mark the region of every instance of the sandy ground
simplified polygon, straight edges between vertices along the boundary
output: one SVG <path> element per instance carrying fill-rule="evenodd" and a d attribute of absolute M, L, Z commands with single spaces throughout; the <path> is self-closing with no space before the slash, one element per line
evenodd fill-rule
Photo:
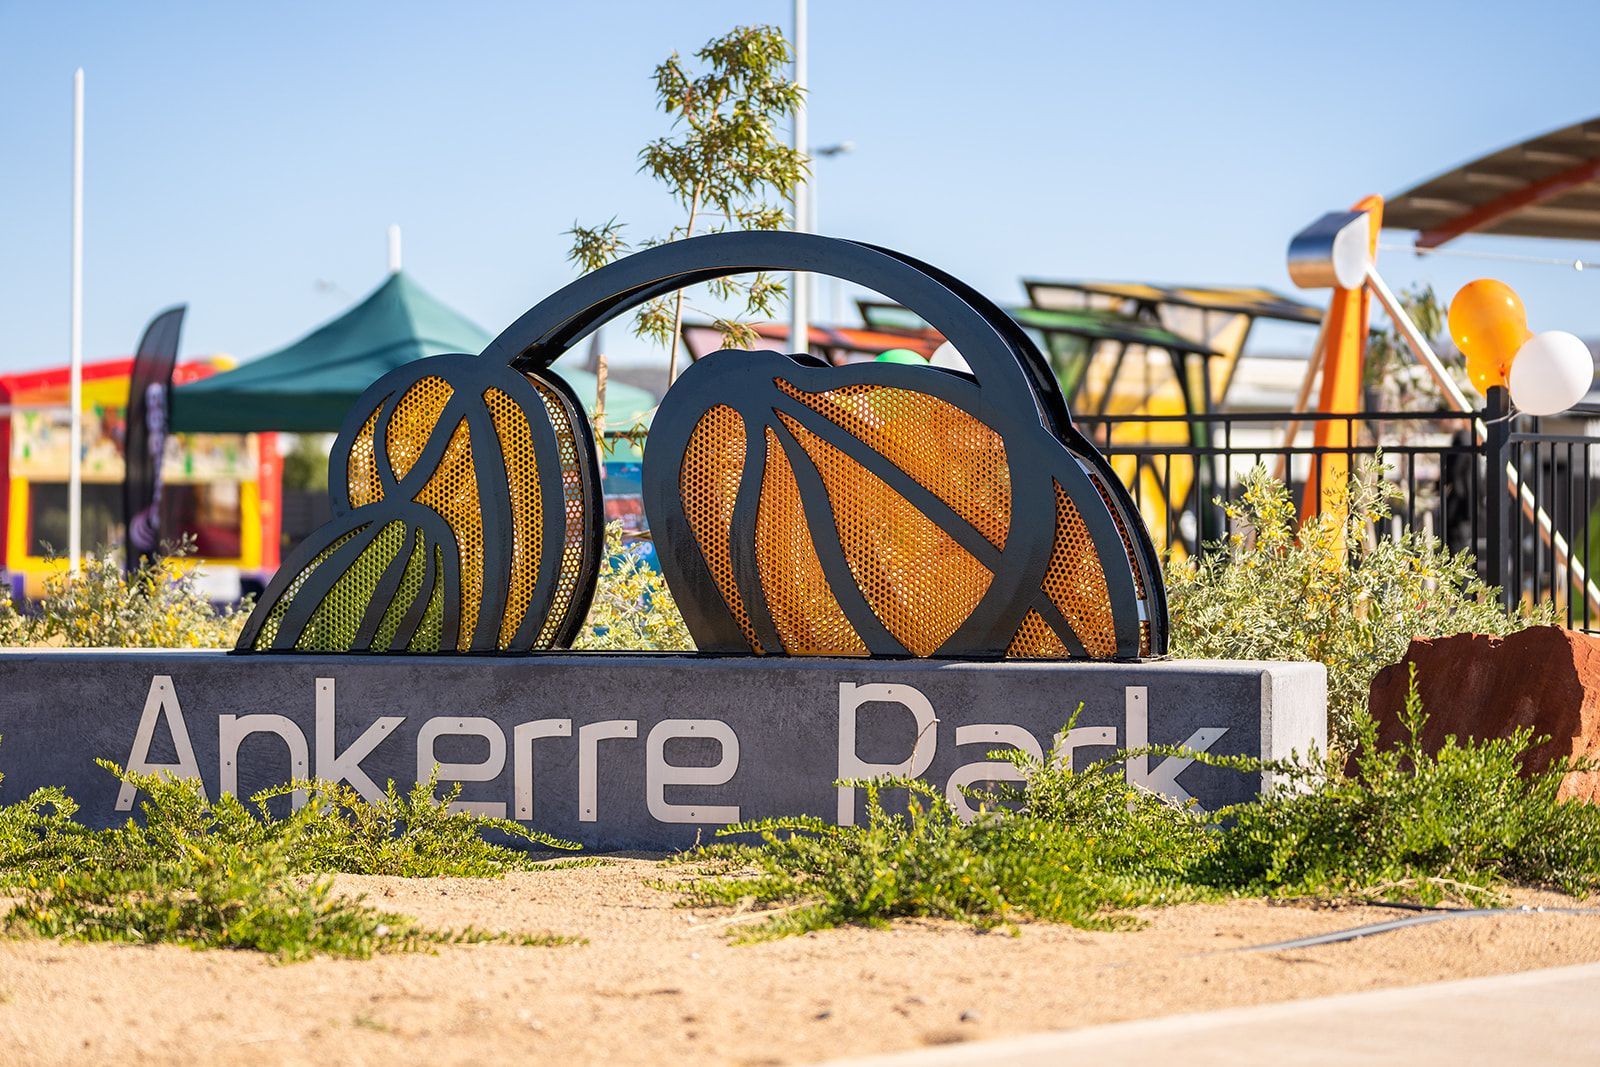
<path fill-rule="evenodd" d="M 9 1064 L 93 1063 L 480 1063 L 522 1052 L 574 1063 L 792 1063 L 1168 1014 L 1600 960 L 1600 916 L 1528 914 L 1437 923 L 1349 943 L 1278 953 L 1238 953 L 1233 949 L 1392 919 L 1399 913 L 1379 908 L 1317 909 L 1246 902 L 1150 910 L 1147 927 L 1132 933 L 1090 933 L 1058 926 L 1027 926 L 1015 937 L 940 923 L 903 923 L 891 931 L 844 929 L 757 945 L 731 945 L 728 913 L 684 910 L 647 882 L 670 872 L 647 860 L 621 859 L 599 867 L 525 873 L 499 881 L 343 878 L 340 884 L 379 905 L 442 926 L 554 932 L 586 937 L 586 944 L 547 949 L 489 945 L 444 948 L 436 954 L 278 965 L 255 954 L 0 940 L 0 1059 Z M 1562 898 L 1523 896 L 1527 903 L 1563 904 Z"/>

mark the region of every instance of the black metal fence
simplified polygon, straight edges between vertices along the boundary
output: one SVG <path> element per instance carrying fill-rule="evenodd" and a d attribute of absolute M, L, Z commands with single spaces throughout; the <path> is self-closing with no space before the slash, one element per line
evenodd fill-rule
<path fill-rule="evenodd" d="M 1485 580 L 1502 588 L 1508 609 L 1518 603 L 1555 601 L 1569 627 L 1600 630 L 1600 592 L 1589 573 L 1592 550 L 1600 550 L 1600 516 L 1595 515 L 1600 486 L 1600 410 L 1578 409 L 1557 420 L 1510 419 L 1500 395 L 1483 412 L 1369 412 L 1358 415 L 1238 413 L 1172 416 L 1082 416 L 1076 422 L 1110 460 L 1139 503 L 1153 536 L 1162 547 L 1193 554 L 1228 532 L 1227 505 L 1240 497 L 1244 476 L 1259 464 L 1288 484 L 1297 503 L 1323 500 L 1327 477 L 1379 456 L 1394 492 L 1387 533 L 1409 528 L 1435 535 L 1452 549 L 1473 551 Z"/>

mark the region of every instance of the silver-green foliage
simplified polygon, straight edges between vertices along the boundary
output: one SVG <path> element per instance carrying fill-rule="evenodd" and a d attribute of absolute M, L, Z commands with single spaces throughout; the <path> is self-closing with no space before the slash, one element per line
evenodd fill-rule
<path fill-rule="evenodd" d="M 90 647 L 211 648 L 232 647 L 251 607 L 248 600 L 234 607 L 215 608 L 198 585 L 196 570 L 182 561 L 195 553 L 193 539 L 187 536 L 167 549 L 165 559 L 147 561 L 128 573 L 117 553 L 103 552 L 84 555 L 77 574 L 71 574 L 60 560 L 52 561 L 56 568 L 44 579 L 44 594 L 32 615 L 19 612 L 8 596 L 0 595 L 0 645 Z"/>
<path fill-rule="evenodd" d="M 376 952 L 409 951 L 445 942 L 507 940 L 522 944 L 559 944 L 566 940 L 549 935 L 516 936 L 426 929 L 406 917 L 376 911 L 359 898 L 335 892 L 328 873 L 378 874 L 411 877 L 491 877 L 536 865 L 538 856 L 486 839 L 485 834 L 556 849 L 577 847 L 515 823 L 450 809 L 460 789 L 435 799 L 432 781 L 401 794 L 392 784 L 378 803 L 368 804 L 347 785 L 318 782 L 295 783 L 260 793 L 247 804 L 228 794 L 209 802 L 195 782 L 126 772 L 104 762 L 103 767 L 143 793 L 139 817 L 109 830 L 90 830 L 76 821 L 77 806 L 61 789 L 43 789 L 0 809 L 0 886 L 19 899 L 0 924 L 7 932 L 78 940 L 159 943 L 265 951 L 289 961 L 319 954 L 364 958 Z M 276 815 L 297 789 L 307 796 L 304 805 Z"/>
<path fill-rule="evenodd" d="M 1507 616 L 1494 590 L 1478 579 L 1471 554 L 1451 551 L 1434 536 L 1412 529 L 1372 536 L 1373 527 L 1385 527 L 1391 513 L 1380 462 L 1365 461 L 1349 482 L 1343 522 L 1327 510 L 1299 524 L 1288 488 L 1260 466 L 1244 478 L 1242 496 L 1227 508 L 1233 534 L 1195 559 L 1171 562 L 1166 575 L 1171 617 L 1171 652 L 1179 658 L 1314 660 L 1327 666 L 1331 741 L 1345 751 L 1357 740 L 1356 725 L 1365 712 L 1370 682 L 1378 670 L 1401 659 L 1412 639 L 1466 632 L 1501 634 L 1554 619 L 1550 606 Z"/>
<path fill-rule="evenodd" d="M 573 647 L 593 651 L 683 651 L 695 648 L 680 612 L 661 574 L 650 567 L 638 546 L 624 546 L 620 523 L 610 522 L 606 529 L 605 554 L 588 620 Z"/>

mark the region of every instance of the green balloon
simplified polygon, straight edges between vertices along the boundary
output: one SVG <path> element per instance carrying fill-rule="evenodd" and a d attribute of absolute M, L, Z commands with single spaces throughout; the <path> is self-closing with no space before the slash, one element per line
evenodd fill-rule
<path fill-rule="evenodd" d="M 901 364 L 909 364 L 927 366 L 929 362 L 925 357 L 914 351 L 902 348 L 897 348 L 884 351 L 875 358 L 874 362 Z"/>

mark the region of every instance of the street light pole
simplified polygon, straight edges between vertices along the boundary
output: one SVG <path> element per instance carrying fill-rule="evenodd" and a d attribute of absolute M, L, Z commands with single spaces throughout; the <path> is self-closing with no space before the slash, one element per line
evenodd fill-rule
<path fill-rule="evenodd" d="M 808 196 L 807 219 L 811 232 L 819 232 L 819 215 L 817 205 L 817 186 L 816 175 L 812 174 L 807 187 Z M 833 158 L 854 151 L 854 143 L 849 140 L 815 149 L 810 154 L 813 159 L 822 158 Z M 830 285 L 834 300 L 830 315 L 835 326 L 839 325 L 842 318 L 842 303 L 841 298 L 843 281 L 833 277 Z"/>
<path fill-rule="evenodd" d="M 804 96 L 807 88 L 808 33 L 807 0 L 794 0 L 794 81 L 801 93 L 793 121 L 793 148 L 804 154 L 808 149 L 807 102 Z M 809 275 L 796 271 L 791 276 L 790 296 L 791 318 L 789 348 L 793 353 L 805 353 L 809 351 L 810 306 Z M 797 232 L 810 232 L 812 225 L 809 216 L 809 182 L 803 172 L 794 191 L 794 208 L 793 229 Z"/>

